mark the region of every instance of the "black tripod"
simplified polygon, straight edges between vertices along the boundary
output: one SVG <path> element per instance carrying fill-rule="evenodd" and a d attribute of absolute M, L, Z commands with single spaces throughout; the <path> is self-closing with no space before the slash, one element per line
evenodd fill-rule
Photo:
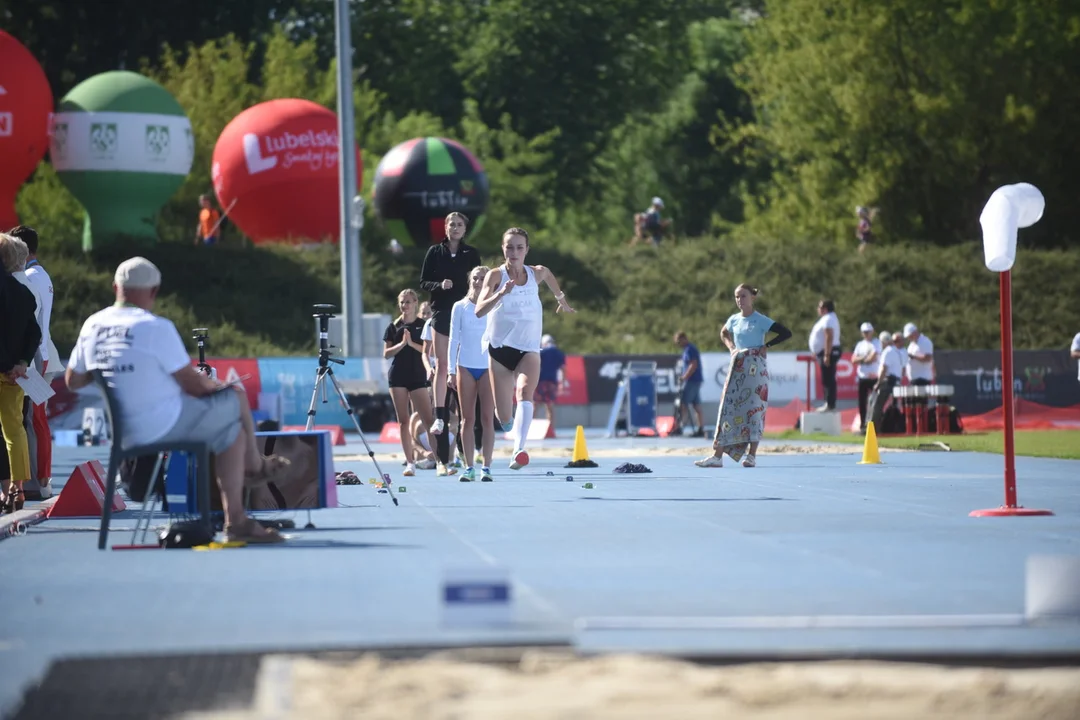
<path fill-rule="evenodd" d="M 335 306 L 327 304 L 316 304 L 314 317 L 319 320 L 319 356 L 317 373 L 312 396 L 307 415 L 306 431 L 310 431 L 314 428 L 316 412 L 316 403 L 321 391 L 323 405 L 328 402 L 326 387 L 327 377 L 333 386 L 339 400 L 355 427 L 384 485 L 394 504 L 398 506 L 398 500 L 392 491 L 390 475 L 383 472 L 376 459 L 374 453 L 367 442 L 358 420 L 335 376 L 329 363 L 344 365 L 345 361 L 331 356 L 331 347 L 328 343 L 328 327 L 330 318 L 335 317 L 334 312 Z M 308 526 L 314 527 L 310 522 L 310 510 Z"/>
<path fill-rule="evenodd" d="M 205 349 L 208 344 L 209 336 L 207 328 L 195 328 L 191 331 L 194 333 L 193 338 L 197 344 L 199 357 L 199 361 L 197 367 L 199 371 L 203 373 L 208 377 L 213 377 L 213 372 L 211 367 L 205 362 Z"/>

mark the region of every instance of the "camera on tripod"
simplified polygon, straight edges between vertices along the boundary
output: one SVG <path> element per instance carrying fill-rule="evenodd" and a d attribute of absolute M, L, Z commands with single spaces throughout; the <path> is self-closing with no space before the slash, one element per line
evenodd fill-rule
<path fill-rule="evenodd" d="M 205 362 L 205 350 L 208 345 L 209 339 L 209 335 L 208 328 L 193 328 L 193 338 L 197 344 L 199 359 L 197 370 L 212 378 L 216 377 L 216 372 Z"/>

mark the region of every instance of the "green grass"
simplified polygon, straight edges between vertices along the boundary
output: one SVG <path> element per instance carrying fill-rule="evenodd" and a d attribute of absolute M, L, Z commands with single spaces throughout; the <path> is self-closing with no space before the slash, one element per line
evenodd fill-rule
<path fill-rule="evenodd" d="M 1035 430 L 1031 431 L 1016 431 L 1015 436 L 1016 455 L 1070 459 L 1080 459 L 1080 430 Z M 879 438 L 879 447 L 905 449 L 915 449 L 923 444 L 938 441 L 944 442 L 954 451 L 1003 453 L 1003 432 L 958 435 Z M 849 434 L 838 436 L 819 434 L 803 435 L 794 429 L 778 433 L 765 433 L 768 439 L 806 440 L 835 443 L 863 444 L 863 437 Z"/>

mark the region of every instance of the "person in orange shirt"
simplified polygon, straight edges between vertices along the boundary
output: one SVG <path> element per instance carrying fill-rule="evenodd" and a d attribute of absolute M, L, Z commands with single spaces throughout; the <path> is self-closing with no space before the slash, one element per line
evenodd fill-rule
<path fill-rule="evenodd" d="M 216 244 L 219 238 L 219 221 L 222 213 L 212 207 L 211 199 L 208 195 L 204 194 L 199 197 L 200 208 L 199 217 L 194 244 L 201 244 L 211 245 Z"/>

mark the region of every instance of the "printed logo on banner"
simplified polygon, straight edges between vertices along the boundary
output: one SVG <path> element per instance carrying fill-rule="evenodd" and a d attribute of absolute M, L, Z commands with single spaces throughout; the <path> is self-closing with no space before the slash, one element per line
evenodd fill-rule
<path fill-rule="evenodd" d="M 118 144 L 118 123 L 91 123 L 89 130 L 90 149 L 93 155 L 98 158 L 109 159 L 115 156 Z"/>
<path fill-rule="evenodd" d="M 168 127 L 163 125 L 147 125 L 145 131 L 145 146 L 147 157 L 153 161 L 163 161 L 168 157 L 170 150 L 170 131 Z"/>
<path fill-rule="evenodd" d="M 68 124 L 65 122 L 54 123 L 52 135 L 50 153 L 53 159 L 62 159 L 66 158 L 68 134 Z"/>

